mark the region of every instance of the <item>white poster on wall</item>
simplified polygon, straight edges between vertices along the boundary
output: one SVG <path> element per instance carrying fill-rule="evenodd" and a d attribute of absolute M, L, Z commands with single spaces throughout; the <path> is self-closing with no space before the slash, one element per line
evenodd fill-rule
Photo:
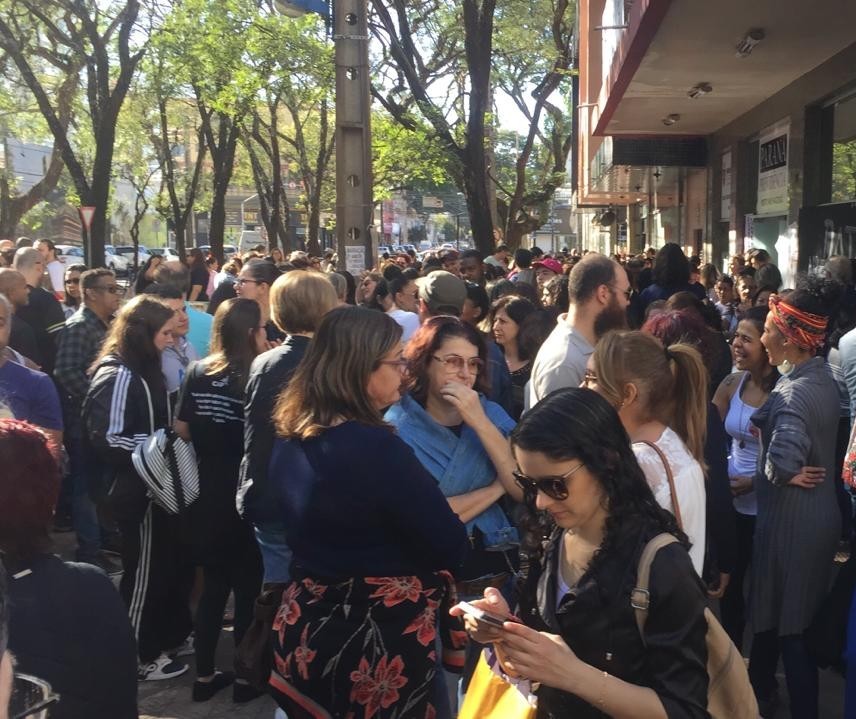
<path fill-rule="evenodd" d="M 732 204 L 731 199 L 732 177 L 732 152 L 729 150 L 721 154 L 721 199 L 720 220 L 724 222 L 730 221 L 731 217 L 731 208 Z"/>
<path fill-rule="evenodd" d="M 357 246 L 346 246 L 346 270 L 356 277 L 365 269 L 365 248 L 361 245 Z"/>
<path fill-rule="evenodd" d="M 788 179 L 789 130 L 790 120 L 784 120 L 762 131 L 759 138 L 759 167 L 756 215 L 786 215 L 789 208 Z"/>

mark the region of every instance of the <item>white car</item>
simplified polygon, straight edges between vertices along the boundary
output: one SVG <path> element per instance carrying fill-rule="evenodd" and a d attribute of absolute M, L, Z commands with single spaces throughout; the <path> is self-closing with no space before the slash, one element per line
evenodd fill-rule
<path fill-rule="evenodd" d="M 126 275 L 130 267 L 130 262 L 127 258 L 117 254 L 113 245 L 105 245 L 105 263 L 108 268 L 118 275 Z"/>
<path fill-rule="evenodd" d="M 56 245 L 55 247 L 58 260 L 63 263 L 66 267 L 73 264 L 85 264 L 85 258 L 83 249 L 79 246 L 67 245 Z"/>
<path fill-rule="evenodd" d="M 127 259 L 129 263 L 129 267 L 133 265 L 134 251 L 133 245 L 129 245 L 127 246 L 119 246 L 115 248 L 115 253 L 118 255 Z M 151 254 L 145 246 L 139 244 L 137 253 L 138 259 L 138 265 L 142 265 L 150 258 Z"/>

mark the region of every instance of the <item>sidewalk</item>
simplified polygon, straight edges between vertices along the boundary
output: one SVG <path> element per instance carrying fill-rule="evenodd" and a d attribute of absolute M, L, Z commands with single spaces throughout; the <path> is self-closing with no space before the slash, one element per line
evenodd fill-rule
<path fill-rule="evenodd" d="M 191 688 L 195 678 L 194 665 L 194 658 L 190 656 L 179 659 L 188 663 L 190 670 L 177 679 L 152 682 L 139 682 L 138 687 L 138 703 L 141 719 L 224 719 L 228 717 L 239 717 L 243 719 L 273 719 L 276 706 L 270 697 L 264 696 L 246 704 L 234 704 L 231 699 L 231 687 L 224 689 L 208 702 L 194 703 L 191 698 Z M 229 669 L 232 663 L 233 643 L 231 631 L 224 630 L 218 643 L 217 666 L 222 669 Z"/>

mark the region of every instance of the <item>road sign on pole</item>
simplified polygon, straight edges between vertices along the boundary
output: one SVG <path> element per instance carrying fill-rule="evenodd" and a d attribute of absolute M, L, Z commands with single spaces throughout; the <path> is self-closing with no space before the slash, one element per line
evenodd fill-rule
<path fill-rule="evenodd" d="M 91 227 L 92 222 L 95 212 L 96 208 L 91 206 L 83 206 L 79 208 L 79 213 L 84 227 L 88 234 Z"/>

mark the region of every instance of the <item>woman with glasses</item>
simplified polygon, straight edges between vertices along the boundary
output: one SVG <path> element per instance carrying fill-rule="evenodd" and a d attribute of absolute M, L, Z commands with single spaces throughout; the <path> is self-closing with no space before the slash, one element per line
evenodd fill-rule
<path fill-rule="evenodd" d="M 277 402 L 273 420 L 279 436 L 272 451 L 268 481 L 272 491 L 271 504 L 280 514 L 293 555 L 291 583 L 286 587 L 273 627 L 274 665 L 269 684 L 273 696 L 290 717 L 365 716 L 429 717 L 435 715 L 436 636 L 442 631 L 447 647 L 459 648 L 466 636 L 452 627 L 446 606 L 451 600 L 451 575 L 466 551 L 466 533 L 430 475 L 380 414 L 399 398 L 403 366 L 400 325 L 383 313 L 360 308 L 339 307 L 325 315 L 300 366 Z M 460 651 L 447 656 L 461 663 Z"/>
<path fill-rule="evenodd" d="M 531 511 L 526 545 L 532 548 L 529 572 L 521 590 L 519 620 L 506 622 L 498 629 L 466 617 L 465 625 L 476 642 L 491 642 L 506 676 L 539 682 L 537 717 L 618 717 L 640 719 L 667 717 L 707 717 L 708 690 L 705 597 L 686 550 L 687 541 L 671 514 L 659 507 L 633 454 L 627 433 L 610 403 L 587 389 L 571 388 L 555 391 L 526 413 L 510 437 L 518 468 L 516 479 L 525 489 L 526 507 Z M 642 642 L 630 597 L 637 584 L 637 568 L 646 543 L 663 532 L 678 539 L 655 553 L 649 581 L 651 592 Z M 509 605 L 496 589 L 486 589 L 484 598 L 472 603 L 500 616 L 509 616 Z"/>
<path fill-rule="evenodd" d="M 452 509 L 466 525 L 471 547 L 464 565 L 455 573 L 461 597 L 481 596 L 486 586 L 504 587 L 519 567 L 517 530 L 511 523 L 500 501 L 507 495 L 519 502 L 523 495 L 513 478 L 514 463 L 507 439 L 515 423 L 500 406 L 486 399 L 486 348 L 479 332 L 463 321 L 449 315 L 429 318 L 412 338 L 405 351 L 407 363 L 406 384 L 408 391 L 386 414 L 386 418 L 397 430 L 400 437 L 411 447 L 426 470 L 433 476 Z"/>
<path fill-rule="evenodd" d="M 80 277 L 83 272 L 88 271 L 86 265 L 80 264 L 73 264 L 66 268 L 64 276 L 65 292 L 61 304 L 66 320 L 74 314 L 80 306 L 82 299 L 80 281 Z"/>
<path fill-rule="evenodd" d="M 280 342 L 286 337 L 270 319 L 270 289 L 276 279 L 281 273 L 273 263 L 258 259 L 253 259 L 244 264 L 234 284 L 237 296 L 243 298 L 256 301 L 259 305 L 262 317 L 261 323 L 266 327 L 266 338 L 272 345 Z"/>
<path fill-rule="evenodd" d="M 125 607 L 107 575 L 90 564 L 65 562 L 55 555 L 50 533 L 61 480 L 48 437 L 33 425 L 10 419 L 0 419 L 0 516 L 0 557 L 8 578 L 10 620 L 8 649 L 15 657 L 16 671 L 45 680 L 62 699 L 50 708 L 51 719 L 77 719 L 81 717 L 114 717 L 118 719 L 137 719 L 136 639 Z M 0 704 L 0 717 L 6 714 Z"/>
<path fill-rule="evenodd" d="M 708 375 L 698 351 L 688 344 L 675 344 L 665 347 L 657 337 L 639 331 L 608 332 L 598 343 L 588 362 L 584 385 L 605 397 L 616 410 L 633 444 L 633 450 L 658 503 L 676 516 L 678 523 L 691 542 L 690 556 L 698 574 L 702 574 L 705 551 L 706 517 L 706 494 L 703 468 L 708 404 L 707 393 Z"/>
<path fill-rule="evenodd" d="M 245 389 L 252 362 L 267 346 L 259 304 L 248 299 L 234 298 L 222 303 L 215 314 L 212 332 L 212 351 L 208 357 L 192 365 L 184 379 L 176 411 L 175 428 L 180 437 L 192 442 L 199 461 L 200 496 L 182 518 L 196 563 L 203 567 L 204 585 L 196 613 L 195 644 L 197 679 L 193 687 L 193 701 L 206 701 L 235 680 L 233 672 L 216 672 L 214 658 L 225 606 L 231 590 L 235 596 L 234 642 L 238 645 L 252 619 L 254 602 L 262 582 L 261 558 L 250 525 L 238 516 L 235 505 L 239 468 L 243 454 Z M 237 683 L 232 696 L 238 702 L 255 698 L 257 694 L 249 685 Z"/>
<path fill-rule="evenodd" d="M 369 306 L 374 296 L 377 285 L 383 278 L 382 274 L 375 272 L 369 272 L 362 277 L 356 287 L 355 300 L 357 305 L 365 306 Z"/>

